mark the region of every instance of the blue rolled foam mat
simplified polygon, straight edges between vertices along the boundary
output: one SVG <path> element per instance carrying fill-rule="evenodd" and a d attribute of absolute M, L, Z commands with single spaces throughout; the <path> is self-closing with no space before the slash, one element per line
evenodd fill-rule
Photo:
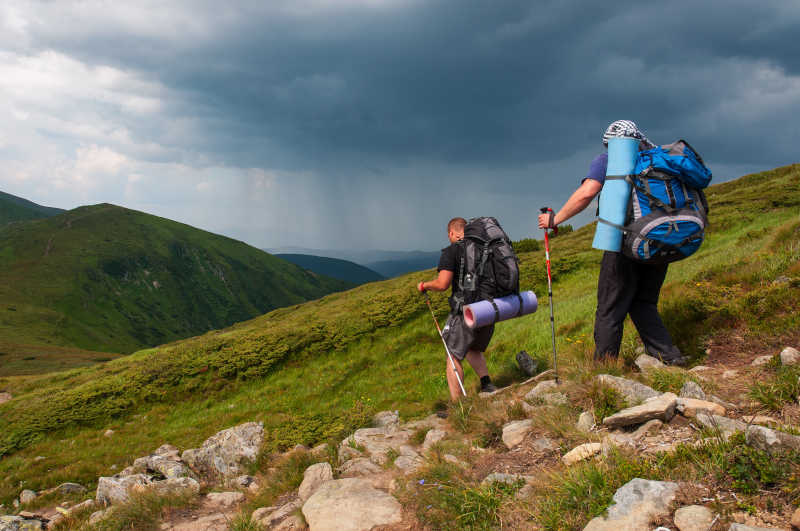
<path fill-rule="evenodd" d="M 523 315 L 534 313 L 538 307 L 538 301 L 534 292 L 530 291 L 525 291 L 518 294 L 521 296 L 513 295 L 494 299 L 499 315 L 499 320 L 491 302 L 486 300 L 477 302 L 464 306 L 463 312 L 465 323 L 471 328 L 478 328 L 492 324 L 496 322 L 510 319 L 518 316 L 518 314 Z M 522 312 L 520 313 L 520 296 L 522 300 Z"/>
<path fill-rule="evenodd" d="M 631 191 L 631 184 L 623 179 L 608 179 L 608 177 L 626 176 L 634 173 L 639 143 L 637 139 L 623 137 L 609 138 L 608 147 L 608 164 L 606 174 L 607 178 L 600 193 L 599 206 L 599 218 L 618 225 L 623 225 L 625 221 L 626 210 Z M 623 234 L 620 230 L 602 222 L 598 221 L 592 246 L 597 249 L 620 252 L 622 244 Z"/>

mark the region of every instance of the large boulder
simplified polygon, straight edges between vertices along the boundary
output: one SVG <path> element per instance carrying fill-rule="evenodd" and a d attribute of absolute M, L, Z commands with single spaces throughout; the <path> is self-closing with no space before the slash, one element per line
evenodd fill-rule
<path fill-rule="evenodd" d="M 748 445 L 753 446 L 764 451 L 800 451 L 800 437 L 758 425 L 751 425 L 746 428 L 746 441 Z"/>
<path fill-rule="evenodd" d="M 701 400 L 706 400 L 707 398 L 706 394 L 700 385 L 693 381 L 687 380 L 683 385 L 680 391 L 679 396 L 681 398 L 691 398 Z"/>
<path fill-rule="evenodd" d="M 107 505 L 123 503 L 127 502 L 130 497 L 130 492 L 135 485 L 148 485 L 152 482 L 149 477 L 143 474 L 133 474 L 135 475 L 123 476 L 99 477 L 96 495 L 96 502 L 101 505 Z"/>
<path fill-rule="evenodd" d="M 199 449 L 190 449 L 183 452 L 182 460 L 202 478 L 213 481 L 219 481 L 236 477 L 246 472 L 247 466 L 256 460 L 264 435 L 263 424 L 259 422 L 250 422 L 224 430 L 207 439 Z"/>
<path fill-rule="evenodd" d="M 345 478 L 324 483 L 303 505 L 302 512 L 312 531 L 367 531 L 376 526 L 395 524 L 402 520 L 402 507 L 396 499 L 389 494 L 374 488 L 365 480 L 353 478 Z"/>
<path fill-rule="evenodd" d="M 316 490 L 322 484 L 333 479 L 333 473 L 332 468 L 328 462 L 322 462 L 310 466 L 304 471 L 303 479 L 298 492 L 299 497 L 302 501 L 306 501 Z"/>
<path fill-rule="evenodd" d="M 606 516 L 593 518 L 583 531 L 620 531 L 652 529 L 651 521 L 670 514 L 670 505 L 675 498 L 678 488 L 678 483 L 653 481 L 635 478 L 616 491 L 613 497 L 614 504 L 609 507 Z"/>
<path fill-rule="evenodd" d="M 511 449 L 521 443 L 525 437 L 533 428 L 533 420 L 528 419 L 509 422 L 503 426 L 502 435 L 502 439 L 507 448 Z"/>
<path fill-rule="evenodd" d="M 662 395 L 648 399 L 640 405 L 625 409 L 605 418 L 602 423 L 609 428 L 614 428 L 640 424 L 652 419 L 657 419 L 667 423 L 674 415 L 677 403 L 677 396 L 673 393 L 664 393 Z"/>
<path fill-rule="evenodd" d="M 705 507 L 697 505 L 680 507 L 674 514 L 673 520 L 679 531 L 707 531 L 711 528 L 714 518 L 712 511 Z"/>
<path fill-rule="evenodd" d="M 606 374 L 596 376 L 596 381 L 601 384 L 612 388 L 624 396 L 629 403 L 636 404 L 650 398 L 656 397 L 662 394 L 639 382 Z"/>
<path fill-rule="evenodd" d="M 357 430 L 351 437 L 342 442 L 342 446 L 347 447 L 352 446 L 363 448 L 369 455 L 373 462 L 379 465 L 383 465 L 387 462 L 389 451 L 399 452 L 400 448 L 408 444 L 412 434 L 411 430 L 403 429 L 397 429 L 391 426 L 374 428 L 365 428 Z"/>

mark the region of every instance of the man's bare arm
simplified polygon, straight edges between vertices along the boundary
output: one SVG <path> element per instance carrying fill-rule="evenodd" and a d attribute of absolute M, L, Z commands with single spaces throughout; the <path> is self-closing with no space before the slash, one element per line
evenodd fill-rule
<path fill-rule="evenodd" d="M 554 217 L 553 224 L 557 225 L 564 222 L 585 209 L 602 189 L 602 184 L 593 179 L 586 179 L 583 183 L 572 195 Z M 539 217 L 539 228 L 548 228 L 550 214 L 541 214 Z"/>
<path fill-rule="evenodd" d="M 436 279 L 431 281 L 424 282 L 420 282 L 417 287 L 420 292 L 428 290 L 435 291 L 443 291 L 449 288 L 453 277 L 453 272 L 448 270 L 440 270 Z"/>

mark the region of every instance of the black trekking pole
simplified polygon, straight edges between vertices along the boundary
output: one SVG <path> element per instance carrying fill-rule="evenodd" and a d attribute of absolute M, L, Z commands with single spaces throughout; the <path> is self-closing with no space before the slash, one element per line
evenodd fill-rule
<path fill-rule="evenodd" d="M 444 345 L 447 355 L 451 363 L 452 367 L 460 388 L 464 396 L 467 396 L 465 389 L 462 383 L 455 365 L 453 358 L 445 341 L 440 327 L 433 311 L 430 299 L 428 295 L 427 291 L 424 291 L 425 298 L 431 314 L 433 318 L 435 325 Z"/>
<path fill-rule="evenodd" d="M 553 354 L 553 364 L 556 384 L 558 384 L 558 369 L 557 364 L 556 341 L 554 323 L 553 299 L 552 290 L 551 267 L 549 248 L 548 228 L 544 228 L 544 238 L 545 244 L 549 299 Z M 554 215 L 552 209 L 548 207 L 543 207 L 539 210 L 544 214 L 550 213 L 551 221 Z M 558 230 L 557 227 L 553 227 L 553 234 L 557 235 Z"/>

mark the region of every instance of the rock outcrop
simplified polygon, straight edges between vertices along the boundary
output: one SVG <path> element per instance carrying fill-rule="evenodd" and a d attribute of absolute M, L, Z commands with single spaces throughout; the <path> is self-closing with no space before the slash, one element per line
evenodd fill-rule
<path fill-rule="evenodd" d="M 182 459 L 198 476 L 208 481 L 217 482 L 236 477 L 246 472 L 247 466 L 256 460 L 263 438 L 263 424 L 259 422 L 250 422 L 232 428 L 221 431 L 206 440 L 200 449 L 190 449 L 183 452 Z"/>
<path fill-rule="evenodd" d="M 367 531 L 376 526 L 395 524 L 402 520 L 402 508 L 397 500 L 389 494 L 374 488 L 365 480 L 353 478 L 346 478 L 326 482 L 306 501 L 302 508 L 303 514 L 312 531 Z"/>
<path fill-rule="evenodd" d="M 640 424 L 652 419 L 657 419 L 667 423 L 673 417 L 677 403 L 677 396 L 673 393 L 664 393 L 664 394 L 648 399 L 640 405 L 622 410 L 604 419 L 603 424 L 610 428 L 621 427 Z"/>
<path fill-rule="evenodd" d="M 678 488 L 676 483 L 645 480 L 637 478 L 632 480 L 616 491 L 613 497 L 614 504 L 609 507 L 607 516 L 593 518 L 583 531 L 612 531 L 653 529 L 651 522 L 655 519 L 669 514 L 670 505 L 675 498 Z"/>

